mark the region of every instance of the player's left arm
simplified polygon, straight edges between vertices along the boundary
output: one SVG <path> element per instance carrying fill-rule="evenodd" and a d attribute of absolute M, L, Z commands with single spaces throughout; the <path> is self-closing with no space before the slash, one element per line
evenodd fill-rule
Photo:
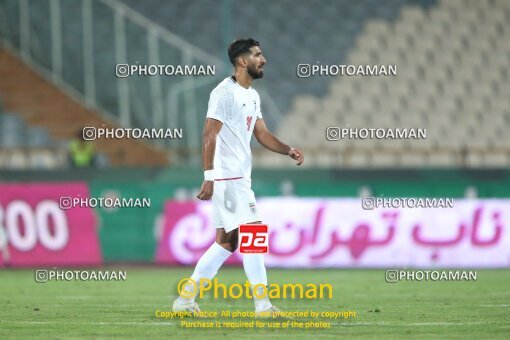
<path fill-rule="evenodd" d="M 256 121 L 254 128 L 254 134 L 259 143 L 266 148 L 272 151 L 280 154 L 287 155 L 293 159 L 297 161 L 297 165 L 301 165 L 304 161 L 304 156 L 302 152 L 298 149 L 290 146 L 282 142 L 275 136 L 269 131 L 263 119 L 259 117 Z"/>

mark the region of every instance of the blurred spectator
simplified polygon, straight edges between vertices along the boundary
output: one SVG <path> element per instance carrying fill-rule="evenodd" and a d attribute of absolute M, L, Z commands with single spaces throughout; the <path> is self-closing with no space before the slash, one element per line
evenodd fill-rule
<path fill-rule="evenodd" d="M 91 167 L 95 165 L 95 159 L 96 155 L 93 144 L 92 142 L 84 140 L 82 134 L 82 130 L 80 129 L 73 140 L 71 140 L 69 147 L 69 155 L 72 167 L 76 168 Z"/>

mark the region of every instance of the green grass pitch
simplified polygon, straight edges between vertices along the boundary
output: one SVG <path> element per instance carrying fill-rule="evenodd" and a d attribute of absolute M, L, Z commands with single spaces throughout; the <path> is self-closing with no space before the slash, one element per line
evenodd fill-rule
<path fill-rule="evenodd" d="M 215 328 L 211 329 L 188 329 L 180 327 L 180 320 L 155 318 L 155 310 L 170 311 L 178 280 L 191 273 L 192 268 L 130 267 L 103 268 L 127 271 L 127 281 L 107 282 L 53 281 L 45 283 L 35 283 L 33 270 L 0 270 L 0 339 L 43 338 L 47 339 L 78 338 L 128 338 L 147 339 L 177 337 L 182 338 L 237 338 L 246 339 L 266 337 L 296 339 L 353 337 L 387 339 L 415 337 L 422 338 L 510 338 L 510 270 L 478 270 L 476 282 L 411 282 L 385 283 L 384 270 L 329 269 L 321 270 L 269 269 L 270 283 L 330 283 L 334 288 L 333 299 L 311 300 L 289 299 L 272 301 L 284 311 L 336 311 L 349 310 L 357 312 L 356 318 L 331 320 L 321 319 L 332 324 L 330 329 L 276 329 L 272 328 L 238 329 Z M 252 302 L 246 299 L 217 299 L 207 296 L 199 301 L 202 311 L 219 311 L 224 309 L 252 311 Z M 221 283 L 242 283 L 246 280 L 242 268 L 222 268 L 217 277 Z M 218 321 L 232 321 L 221 317 Z M 187 321 L 197 321 L 188 317 Z"/>

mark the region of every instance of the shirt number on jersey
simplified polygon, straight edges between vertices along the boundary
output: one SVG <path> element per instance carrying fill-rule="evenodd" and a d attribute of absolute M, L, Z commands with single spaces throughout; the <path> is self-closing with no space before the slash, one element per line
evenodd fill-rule
<path fill-rule="evenodd" d="M 249 131 L 251 126 L 252 120 L 252 116 L 247 116 L 246 120 L 247 124 L 247 131 Z"/>

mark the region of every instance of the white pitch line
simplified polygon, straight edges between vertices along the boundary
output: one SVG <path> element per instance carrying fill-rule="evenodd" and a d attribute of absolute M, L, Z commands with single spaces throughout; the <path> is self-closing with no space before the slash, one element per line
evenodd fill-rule
<path fill-rule="evenodd" d="M 331 325 L 348 326 L 364 326 L 368 325 L 368 326 L 372 325 L 381 326 L 405 326 L 403 327 L 412 326 L 464 326 L 487 325 L 496 325 L 499 323 L 489 321 L 485 322 L 481 321 L 469 322 L 425 322 L 407 323 L 383 322 L 340 322 L 330 321 Z M 321 320 L 327 322 L 329 321 Z"/>
<path fill-rule="evenodd" d="M 0 321 L 0 323 L 26 324 L 42 325 L 49 324 L 62 324 L 85 325 L 104 325 L 108 326 L 113 325 L 137 325 L 141 326 L 146 325 L 169 326 L 173 325 L 172 321 L 160 322 L 78 322 L 74 321 L 70 322 L 66 321 L 67 322 L 49 321 L 11 321 L 13 322 L 5 321 Z"/>
<path fill-rule="evenodd" d="M 474 322 L 424 322 L 410 323 L 380 322 L 338 322 L 321 320 L 319 321 L 328 322 L 333 326 L 387 326 L 396 327 L 425 326 L 430 326 L 434 327 L 439 326 L 467 326 L 490 325 L 496 325 L 499 323 L 493 322 L 484 322 L 480 321 Z M 93 322 L 61 321 L 63 322 L 55 321 L 0 321 L 0 323 L 44 325 L 45 324 L 60 324 L 89 325 L 103 325 L 108 326 L 113 325 L 136 326 L 145 326 L 149 325 L 158 326 L 170 326 L 179 325 L 180 319 L 178 320 L 168 320 L 157 322 Z M 196 319 L 189 319 L 192 321 Z M 318 320 L 313 322 L 318 322 Z"/>
<path fill-rule="evenodd" d="M 96 295 L 62 295 L 57 297 L 59 298 L 57 299 L 87 299 L 98 298 L 98 296 Z M 163 297 L 160 295 L 137 295 L 136 298 L 145 298 L 156 299 L 160 299 Z"/>
<path fill-rule="evenodd" d="M 96 307 L 117 308 L 122 308 L 133 307 L 133 304 L 118 304 L 120 305 L 114 304 L 87 304 L 86 307 Z M 49 305 L 45 304 L 41 304 L 42 307 L 61 308 L 66 308 L 70 307 L 68 305 L 58 304 L 53 304 Z M 154 307 L 154 305 L 152 304 L 136 304 L 137 307 Z M 159 310 L 163 310 L 162 308 Z M 34 306 L 34 303 L 30 303 L 33 304 Z"/>

